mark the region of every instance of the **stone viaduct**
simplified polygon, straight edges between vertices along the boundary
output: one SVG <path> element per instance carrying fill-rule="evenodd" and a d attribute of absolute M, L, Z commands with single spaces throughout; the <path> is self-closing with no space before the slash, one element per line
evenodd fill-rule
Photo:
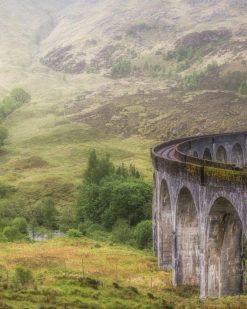
<path fill-rule="evenodd" d="M 158 258 L 159 268 L 167 270 L 172 270 L 174 286 L 183 285 L 200 286 L 200 296 L 203 300 L 208 297 L 216 297 L 239 294 L 243 292 L 244 282 L 244 267 L 243 244 L 244 235 L 247 235 L 247 167 L 247 132 L 237 133 L 191 137 L 167 142 L 152 148 L 152 158 L 154 174 L 153 215 L 153 227 L 154 251 Z"/>

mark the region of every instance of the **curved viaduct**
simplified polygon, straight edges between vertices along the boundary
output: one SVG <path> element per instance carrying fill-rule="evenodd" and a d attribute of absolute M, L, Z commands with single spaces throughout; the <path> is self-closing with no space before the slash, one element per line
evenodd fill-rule
<path fill-rule="evenodd" d="M 200 298 L 239 294 L 243 292 L 244 281 L 243 248 L 243 239 L 247 232 L 247 167 L 247 132 L 241 133 L 201 136 L 181 139 L 161 144 L 152 149 L 152 157 L 154 173 L 153 220 L 154 251 L 158 258 L 158 262 L 161 269 L 172 270 L 174 285 L 196 285 L 200 287 Z"/>

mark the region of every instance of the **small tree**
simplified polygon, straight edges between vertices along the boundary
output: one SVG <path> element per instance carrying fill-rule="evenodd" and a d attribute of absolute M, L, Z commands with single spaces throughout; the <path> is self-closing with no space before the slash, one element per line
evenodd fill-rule
<path fill-rule="evenodd" d="M 12 90 L 10 96 L 17 102 L 21 105 L 27 103 L 29 103 L 31 99 L 31 97 L 29 93 L 28 93 L 24 90 L 20 88 L 16 88 Z"/>
<path fill-rule="evenodd" d="M 106 154 L 106 156 L 102 158 L 98 158 L 95 149 L 94 149 L 90 152 L 86 170 L 84 176 L 85 183 L 91 184 L 89 183 L 98 184 L 99 184 L 102 179 L 103 178 L 110 175 L 114 172 L 114 167 L 112 163 L 108 154 Z"/>

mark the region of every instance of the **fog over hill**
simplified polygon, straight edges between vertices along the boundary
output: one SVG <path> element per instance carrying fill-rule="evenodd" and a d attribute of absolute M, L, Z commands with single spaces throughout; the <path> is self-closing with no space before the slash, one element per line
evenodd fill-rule
<path fill-rule="evenodd" d="M 243 130 L 247 128 L 246 96 L 247 92 L 247 2 L 230 0 L 214 1 L 178 0 L 173 1 L 151 0 L 43 0 L 2 0 L 0 6 L 1 37 L 0 42 L 0 98 L 16 87 L 22 87 L 32 95 L 31 103 L 23 105 L 4 121 L 10 132 L 6 153 L 3 159 L 6 164 L 2 169 L 2 175 L 29 194 L 37 190 L 42 195 L 41 187 L 55 175 L 61 182 L 61 188 L 64 183 L 74 184 L 80 176 L 88 149 L 94 147 L 106 150 L 116 156 L 116 161 L 133 161 L 146 175 L 150 175 L 149 147 L 158 141 L 187 135 L 217 132 Z M 20 158 L 25 160 L 34 155 L 51 162 L 37 171 L 29 170 L 15 172 L 13 167 Z M 30 183 L 38 187 L 30 189 Z"/>

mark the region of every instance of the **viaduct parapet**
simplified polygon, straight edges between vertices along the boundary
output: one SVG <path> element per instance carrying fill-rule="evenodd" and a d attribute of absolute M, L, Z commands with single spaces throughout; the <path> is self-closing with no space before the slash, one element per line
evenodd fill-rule
<path fill-rule="evenodd" d="M 244 272 L 243 239 L 247 232 L 247 132 L 241 133 L 201 136 L 181 139 L 161 144 L 152 149 L 152 158 L 154 174 L 153 215 L 153 227 L 154 251 L 158 258 L 159 268 L 167 270 L 172 270 L 174 286 L 183 285 L 200 286 L 200 298 L 215 297 L 239 294 L 243 292 L 244 280 Z"/>

